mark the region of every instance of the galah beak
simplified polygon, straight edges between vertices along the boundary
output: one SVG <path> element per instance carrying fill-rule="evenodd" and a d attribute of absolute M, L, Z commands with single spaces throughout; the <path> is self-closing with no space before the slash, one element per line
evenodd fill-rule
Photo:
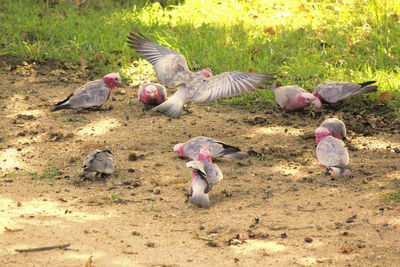
<path fill-rule="evenodd" d="M 322 104 L 320 98 L 317 96 L 316 95 L 314 102 L 314 106 L 317 108 L 321 108 Z"/>
<path fill-rule="evenodd" d="M 151 98 L 155 98 L 155 93 L 151 93 L 150 96 Z"/>

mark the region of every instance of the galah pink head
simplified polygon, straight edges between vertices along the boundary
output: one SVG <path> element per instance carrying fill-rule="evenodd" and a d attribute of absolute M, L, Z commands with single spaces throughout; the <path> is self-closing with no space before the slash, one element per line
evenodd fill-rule
<path fill-rule="evenodd" d="M 161 94 L 160 90 L 155 86 L 151 84 L 147 84 L 144 89 L 141 93 L 139 97 L 140 101 L 144 103 L 145 104 L 158 104 L 156 105 L 163 103 L 165 100 L 165 96 Z"/>
<path fill-rule="evenodd" d="M 118 85 L 121 80 L 121 78 L 119 74 L 117 73 L 110 73 L 103 77 L 102 79 L 106 84 L 107 86 L 111 91 Z"/>
<path fill-rule="evenodd" d="M 299 94 L 298 94 L 295 101 L 296 101 L 296 108 L 300 108 L 299 109 L 307 107 L 315 100 L 315 97 L 310 93 L 301 93 Z"/>
<path fill-rule="evenodd" d="M 198 161 L 202 161 L 204 160 L 210 162 L 212 162 L 212 156 L 209 150 L 208 149 L 207 145 L 202 145 L 202 146 L 199 153 L 198 157 Z"/>
<path fill-rule="evenodd" d="M 317 108 L 321 108 L 322 104 L 321 100 L 321 96 L 316 92 L 313 92 L 314 98 L 315 96 L 315 101 L 314 106 Z"/>
<path fill-rule="evenodd" d="M 175 145 L 173 149 L 174 149 L 174 152 L 178 154 L 179 157 L 185 157 L 189 156 L 185 153 L 184 148 L 185 143 L 179 143 Z"/>
<path fill-rule="evenodd" d="M 332 133 L 327 129 L 323 127 L 318 127 L 315 131 L 315 140 L 317 145 L 321 140 L 327 136 L 332 136 Z"/>
<path fill-rule="evenodd" d="M 211 69 L 207 68 L 208 69 L 204 69 L 198 72 L 199 73 L 201 73 L 204 77 L 208 78 L 212 76 L 212 72 Z"/>

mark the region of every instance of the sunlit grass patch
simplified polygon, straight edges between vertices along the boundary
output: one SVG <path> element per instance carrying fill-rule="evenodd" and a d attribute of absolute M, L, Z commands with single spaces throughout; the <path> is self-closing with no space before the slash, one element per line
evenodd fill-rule
<path fill-rule="evenodd" d="M 383 194 L 382 199 L 385 201 L 390 202 L 394 201 L 392 202 L 400 202 L 400 190 L 396 191 L 390 192 Z"/>

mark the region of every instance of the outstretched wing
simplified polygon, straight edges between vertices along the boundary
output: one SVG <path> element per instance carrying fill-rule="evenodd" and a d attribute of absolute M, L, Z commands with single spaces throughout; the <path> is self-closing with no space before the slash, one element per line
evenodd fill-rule
<path fill-rule="evenodd" d="M 185 82 L 185 80 L 189 77 L 191 73 L 188 67 L 185 57 L 175 50 L 164 47 L 153 42 L 139 32 L 135 29 L 132 29 L 128 37 L 128 45 L 134 49 L 151 64 L 153 65 L 159 82 L 169 87 L 175 87 Z"/>
<path fill-rule="evenodd" d="M 215 99 L 238 95 L 257 89 L 262 88 L 266 85 L 270 84 L 271 81 L 275 79 L 273 73 L 251 73 L 232 71 L 234 72 L 227 72 L 208 78 L 198 78 L 188 85 L 189 93 L 188 99 L 194 102 L 203 102 L 210 101 Z"/>

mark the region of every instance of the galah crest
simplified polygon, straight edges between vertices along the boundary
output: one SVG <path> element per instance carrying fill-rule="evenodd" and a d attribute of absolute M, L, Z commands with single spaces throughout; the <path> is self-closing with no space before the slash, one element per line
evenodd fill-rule
<path fill-rule="evenodd" d="M 119 73 L 110 73 L 105 76 L 101 79 L 89 82 L 82 86 L 78 89 L 66 99 L 56 104 L 51 110 L 52 111 L 63 109 L 75 109 L 80 108 L 101 107 L 110 96 L 115 88 L 121 80 Z"/>
<path fill-rule="evenodd" d="M 208 137 L 199 136 L 193 138 L 185 143 L 179 143 L 174 146 L 174 152 L 176 152 L 179 157 L 187 157 L 193 160 L 197 159 L 200 151 L 203 145 L 206 145 L 212 156 L 212 158 L 217 158 L 221 157 L 230 158 L 236 158 L 240 159 L 249 155 L 245 152 L 241 151 L 238 147 L 235 147 L 213 139 Z"/>
<path fill-rule="evenodd" d="M 275 95 L 275 99 L 277 103 L 284 111 L 288 111 L 302 109 L 309 106 L 314 101 L 315 97 L 310 93 L 306 91 L 303 88 L 293 85 L 289 86 L 283 86 L 273 89 Z"/>
<path fill-rule="evenodd" d="M 346 127 L 343 121 L 340 120 L 336 118 L 329 118 L 327 119 L 321 123 L 320 127 L 323 127 L 327 129 L 331 132 L 332 136 L 339 139 L 345 139 L 346 137 Z"/>
<path fill-rule="evenodd" d="M 196 205 L 201 207 L 208 208 L 210 206 L 208 193 L 209 193 L 214 185 L 223 179 L 223 175 L 220 169 L 217 165 L 212 163 L 211 154 L 208 149 L 206 145 L 203 145 L 201 149 L 197 160 L 191 161 L 185 165 L 193 170 L 191 185 L 191 202 Z"/>
<path fill-rule="evenodd" d="M 362 83 L 343 82 L 331 81 L 325 81 L 327 82 L 320 83 L 315 89 L 313 93 L 315 97 L 315 107 L 320 108 L 322 105 L 322 101 L 327 102 L 331 104 L 334 104 L 338 102 L 354 95 L 359 94 L 368 93 L 377 91 L 378 86 L 368 86 L 375 83 L 377 81 L 369 81 Z"/>
<path fill-rule="evenodd" d="M 180 118 L 184 103 L 188 101 L 197 102 L 205 102 L 220 98 L 238 95 L 261 88 L 268 84 L 275 79 L 272 73 L 250 73 L 234 71 L 230 72 L 225 72 L 216 76 L 212 76 L 211 70 L 207 69 L 194 73 L 189 70 L 185 57 L 173 49 L 169 49 L 153 42 L 140 33 L 134 28 L 128 37 L 128 44 L 138 53 L 153 65 L 159 82 L 169 87 L 178 87 L 177 91 L 166 101 L 160 105 L 151 110 L 155 112 L 157 111 L 173 118 Z"/>
<path fill-rule="evenodd" d="M 315 132 L 317 145 L 316 152 L 317 158 L 319 162 L 327 171 L 332 170 L 335 176 L 339 176 L 350 175 L 351 173 L 349 165 L 349 155 L 346 147 L 343 141 L 333 137 L 331 132 L 325 128 L 319 126 Z"/>
<path fill-rule="evenodd" d="M 95 150 L 88 154 L 84 161 L 84 167 L 83 165 L 84 171 L 80 175 L 88 179 L 92 179 L 100 176 L 112 174 L 115 166 L 115 158 L 113 154 L 112 154 L 110 150 Z"/>
<path fill-rule="evenodd" d="M 162 103 L 166 100 L 167 94 L 166 88 L 162 85 L 157 83 L 149 83 L 145 84 L 141 84 L 138 91 L 138 99 L 145 105 L 158 105 Z"/>

